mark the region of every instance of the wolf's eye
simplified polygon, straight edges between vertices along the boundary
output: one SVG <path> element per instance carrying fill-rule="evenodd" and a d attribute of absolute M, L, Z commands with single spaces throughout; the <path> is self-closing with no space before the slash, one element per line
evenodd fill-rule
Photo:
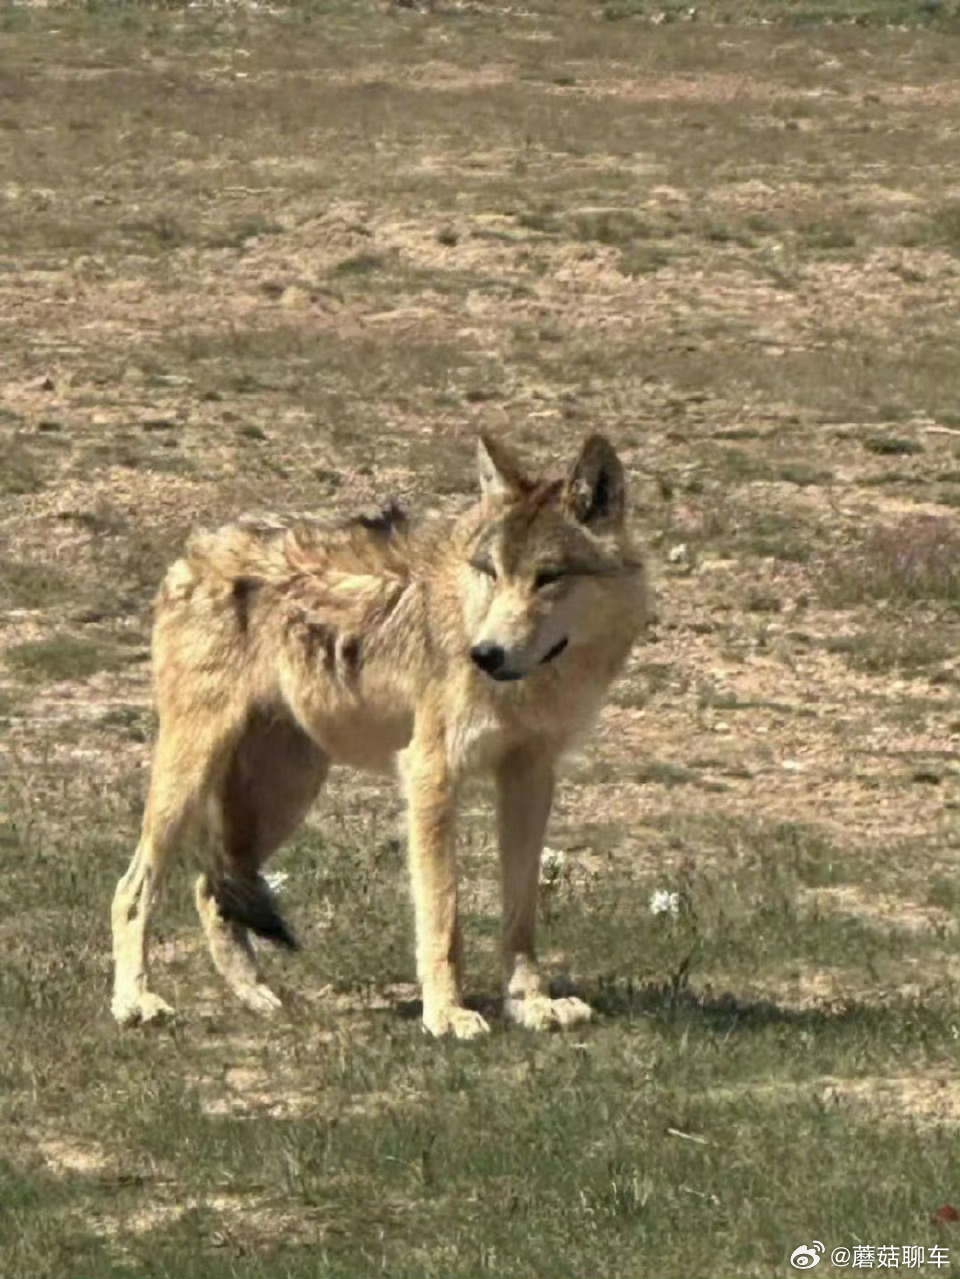
<path fill-rule="evenodd" d="M 484 558 L 474 559 L 470 561 L 470 566 L 477 571 L 492 579 L 496 579 L 497 575 L 496 569 L 492 561 L 488 558 Z"/>
<path fill-rule="evenodd" d="M 543 589 L 560 581 L 565 575 L 563 571 L 557 568 L 545 568 L 538 571 L 535 576 L 534 583 L 536 590 Z"/>

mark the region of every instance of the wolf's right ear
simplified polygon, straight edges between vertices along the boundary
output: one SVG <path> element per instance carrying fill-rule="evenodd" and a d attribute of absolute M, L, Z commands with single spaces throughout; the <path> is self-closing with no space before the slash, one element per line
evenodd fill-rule
<path fill-rule="evenodd" d="M 566 482 L 565 499 L 567 508 L 578 521 L 590 527 L 598 529 L 615 527 L 624 521 L 626 506 L 626 485 L 623 467 L 613 447 L 605 437 L 594 434 L 586 440 Z"/>
<path fill-rule="evenodd" d="M 528 485 L 517 461 L 509 450 L 488 435 L 482 434 L 478 437 L 477 450 L 478 475 L 482 499 L 490 501 L 510 500 L 520 495 Z"/>

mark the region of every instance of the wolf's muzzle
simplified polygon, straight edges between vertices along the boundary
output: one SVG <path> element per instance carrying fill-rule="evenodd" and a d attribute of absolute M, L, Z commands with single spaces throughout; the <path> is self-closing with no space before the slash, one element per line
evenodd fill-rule
<path fill-rule="evenodd" d="M 506 652 L 501 646 L 494 643 L 483 643 L 473 646 L 470 655 L 474 664 L 492 678 L 502 682 L 522 679 L 527 672 L 515 672 L 506 668 Z M 546 653 L 539 665 L 547 664 L 556 658 L 567 646 L 568 640 L 564 637 Z"/>

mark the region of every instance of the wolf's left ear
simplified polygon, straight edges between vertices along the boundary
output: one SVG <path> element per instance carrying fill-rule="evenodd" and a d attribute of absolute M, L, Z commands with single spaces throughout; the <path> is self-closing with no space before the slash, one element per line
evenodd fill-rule
<path fill-rule="evenodd" d="M 510 500 L 519 496 L 529 485 L 512 453 L 503 445 L 486 434 L 481 434 L 478 439 L 477 450 L 478 475 L 482 498 L 486 500 Z"/>
<path fill-rule="evenodd" d="M 626 503 L 625 478 L 622 465 L 613 447 L 607 439 L 600 435 L 593 435 L 586 440 L 566 482 L 565 491 L 565 504 L 572 515 L 580 522 L 591 527 L 615 526 L 624 520 Z"/>

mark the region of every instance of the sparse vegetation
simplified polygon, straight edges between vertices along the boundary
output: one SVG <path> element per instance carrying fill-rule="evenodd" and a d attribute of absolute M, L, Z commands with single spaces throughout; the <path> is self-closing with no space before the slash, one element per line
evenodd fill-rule
<path fill-rule="evenodd" d="M 956 654 L 960 640 L 960 628 L 919 622 L 913 625 L 901 623 L 875 624 L 849 635 L 836 636 L 827 642 L 828 651 L 845 655 L 852 667 L 875 675 L 887 675 L 896 671 L 914 675 L 924 673 L 933 675 Z"/>
<path fill-rule="evenodd" d="M 908 456 L 923 453 L 923 446 L 918 440 L 892 436 L 872 436 L 864 441 L 864 447 L 871 452 L 881 456 Z"/>
<path fill-rule="evenodd" d="M 909 515 L 891 524 L 872 529 L 859 544 L 834 555 L 821 567 L 821 584 L 826 601 L 839 606 L 858 604 L 868 601 L 887 601 L 901 606 L 924 601 L 940 601 L 960 612 L 960 531 L 954 518 L 946 515 Z"/>
<path fill-rule="evenodd" d="M 70 599 L 72 594 L 70 577 L 56 565 L 37 560 L 32 562 L 12 561 L 0 566 L 0 596 L 8 608 L 27 609 L 41 609 L 45 607 L 54 607 Z"/>
<path fill-rule="evenodd" d="M 944 1245 L 960 1275 L 956 1224 L 931 1217 L 956 1197 L 958 577 L 956 339 L 955 0 L 620 0 L 394 6 L 325 0 L 269 4 L 90 3 L 1 6 L 0 463 L 0 1273 L 7 1279 L 367 1279 L 595 1279 L 773 1279 L 799 1242 Z M 250 509 L 361 509 L 392 496 L 429 509 L 459 505 L 472 490 L 476 428 L 502 432 L 541 460 L 568 455 L 586 430 L 608 431 L 627 460 L 637 514 L 653 547 L 659 619 L 558 792 L 541 948 L 558 982 L 594 1002 L 598 1022 L 569 1039 L 509 1032 L 498 1019 L 498 885 L 487 797 L 465 796 L 460 852 L 470 992 L 496 1025 L 483 1045 L 428 1043 L 420 1032 L 398 794 L 388 780 L 337 774 L 304 832 L 278 860 L 303 953 L 268 958 L 289 1010 L 267 1026 L 227 1000 L 199 945 L 186 864 L 168 886 L 155 980 L 183 1017 L 157 1034 L 118 1033 L 109 1021 L 109 899 L 137 836 L 153 722 L 146 657 L 151 597 L 189 529 Z"/>
<path fill-rule="evenodd" d="M 44 485 L 44 469 L 37 450 L 21 437 L 13 433 L 5 439 L 0 436 L 0 490 L 4 495 L 19 496 L 39 491 Z"/>
<path fill-rule="evenodd" d="M 342 260 L 335 265 L 332 273 L 336 276 L 362 276 L 383 270 L 388 265 L 386 255 L 375 253 L 361 253 L 349 257 Z"/>
<path fill-rule="evenodd" d="M 82 680 L 102 670 L 114 669 L 123 659 L 115 646 L 62 633 L 51 635 L 47 638 L 11 645 L 6 652 L 7 660 L 23 680 L 35 683 L 49 681 Z"/>

